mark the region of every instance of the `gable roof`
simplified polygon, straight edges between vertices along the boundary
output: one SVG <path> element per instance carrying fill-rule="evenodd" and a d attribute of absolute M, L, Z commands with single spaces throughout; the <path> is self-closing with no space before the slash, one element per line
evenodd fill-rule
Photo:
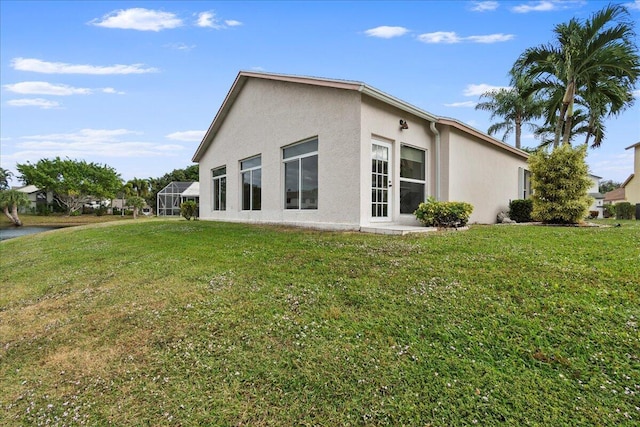
<path fill-rule="evenodd" d="M 242 89 L 249 79 L 254 78 L 317 86 L 356 91 L 428 121 L 450 126 L 456 128 L 524 158 L 528 158 L 528 153 L 511 146 L 465 124 L 455 119 L 443 117 L 439 117 L 368 85 L 362 82 L 355 81 L 291 75 L 244 71 L 240 71 L 196 151 L 193 156 L 192 161 L 197 163 L 202 158 Z"/>
<path fill-rule="evenodd" d="M 41 190 L 34 185 L 27 185 L 19 188 L 15 188 L 17 191 L 28 194 L 34 193 L 39 191 Z"/>
<path fill-rule="evenodd" d="M 638 143 L 633 144 L 628 147 L 625 148 L 625 150 L 627 150 L 632 148 L 639 147 L 640 149 L 640 142 L 636 142 Z"/>
<path fill-rule="evenodd" d="M 627 184 L 634 178 L 635 174 L 632 173 L 622 184 L 621 186 L 622 188 L 626 187 Z"/>
<path fill-rule="evenodd" d="M 604 201 L 607 202 L 613 202 L 623 200 L 625 200 L 625 188 L 623 187 L 619 187 L 604 194 Z"/>

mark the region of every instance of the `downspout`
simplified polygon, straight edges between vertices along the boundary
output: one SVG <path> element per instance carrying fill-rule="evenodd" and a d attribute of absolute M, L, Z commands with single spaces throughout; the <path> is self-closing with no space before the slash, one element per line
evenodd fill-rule
<path fill-rule="evenodd" d="M 430 130 L 434 133 L 435 137 L 435 197 L 436 201 L 440 201 L 440 180 L 441 182 L 440 175 L 440 134 L 436 127 L 435 121 L 430 121 Z"/>

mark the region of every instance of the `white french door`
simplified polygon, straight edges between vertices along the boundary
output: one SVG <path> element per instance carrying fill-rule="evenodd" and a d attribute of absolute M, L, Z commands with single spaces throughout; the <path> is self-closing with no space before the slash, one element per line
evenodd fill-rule
<path fill-rule="evenodd" d="M 392 163 L 391 158 L 391 144 L 386 143 L 379 141 L 373 141 L 371 155 L 371 177 L 372 181 L 371 188 L 371 215 L 372 221 L 388 221 L 391 219 L 392 207 L 391 203 L 392 199 L 391 186 L 391 167 Z"/>

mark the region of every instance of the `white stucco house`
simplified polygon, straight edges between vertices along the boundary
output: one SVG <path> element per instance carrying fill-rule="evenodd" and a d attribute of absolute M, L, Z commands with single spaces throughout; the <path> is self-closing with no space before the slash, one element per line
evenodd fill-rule
<path fill-rule="evenodd" d="M 604 218 L 604 207 L 603 207 L 605 196 L 599 192 L 600 180 L 603 178 L 589 173 L 589 177 L 592 182 L 591 187 L 587 191 L 589 195 L 593 200 L 591 205 L 589 208 L 589 213 L 597 212 L 596 218 Z"/>
<path fill-rule="evenodd" d="M 193 157 L 200 170 L 200 219 L 208 220 L 287 224 L 319 228 L 358 230 L 387 225 L 419 225 L 413 214 L 418 204 L 430 196 L 442 201 L 465 201 L 475 206 L 470 223 L 495 223 L 497 213 L 508 210 L 509 200 L 528 197 L 530 192 L 526 153 L 454 119 L 436 116 L 361 82 L 242 71 L 237 76 Z"/>
<path fill-rule="evenodd" d="M 20 207 L 20 213 L 25 213 L 31 210 L 37 210 L 39 206 L 45 206 L 45 207 L 53 201 L 53 193 L 41 190 L 34 185 L 28 185 L 20 187 L 13 188 L 18 191 L 26 194 L 30 202 L 30 206 Z"/>

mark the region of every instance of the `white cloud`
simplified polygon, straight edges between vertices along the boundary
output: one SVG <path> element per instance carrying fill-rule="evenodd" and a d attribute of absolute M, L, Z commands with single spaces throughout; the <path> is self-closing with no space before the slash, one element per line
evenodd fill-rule
<path fill-rule="evenodd" d="M 531 2 L 512 7 L 512 11 L 517 13 L 521 13 L 538 12 L 552 11 L 557 9 L 557 3 L 552 1 L 542 0 L 543 1 Z"/>
<path fill-rule="evenodd" d="M 101 89 L 101 92 L 109 94 L 117 94 L 122 95 L 126 93 L 122 91 L 118 91 L 113 88 L 109 87 L 107 87 Z"/>
<path fill-rule="evenodd" d="M 44 109 L 58 108 L 61 105 L 57 102 L 41 98 L 34 98 L 32 99 L 15 99 L 7 101 L 7 105 L 18 107 L 38 107 Z"/>
<path fill-rule="evenodd" d="M 189 51 L 195 48 L 197 46 L 195 45 L 188 45 L 184 43 L 170 43 L 163 46 L 165 47 L 176 50 Z"/>
<path fill-rule="evenodd" d="M 216 15 L 214 11 L 205 11 L 207 12 L 202 12 L 197 15 L 198 17 L 196 22 L 196 26 L 204 28 L 211 28 L 219 30 L 228 28 L 229 27 L 241 26 L 242 22 L 235 20 L 225 20 L 223 25 L 219 20 Z"/>
<path fill-rule="evenodd" d="M 466 40 L 477 43 L 483 43 L 488 44 L 508 41 L 514 38 L 514 35 L 508 34 L 497 33 L 497 34 L 486 35 L 474 36 L 470 36 L 465 38 Z"/>
<path fill-rule="evenodd" d="M 635 10 L 640 10 L 640 0 L 639 0 L 632 1 L 634 2 L 624 4 L 628 9 Z"/>
<path fill-rule="evenodd" d="M 441 32 L 426 33 L 418 36 L 418 40 L 425 43 L 443 43 L 448 44 L 459 43 L 462 39 L 454 32 Z"/>
<path fill-rule="evenodd" d="M 480 43 L 488 44 L 507 41 L 513 39 L 514 36 L 510 34 L 503 34 L 501 33 L 485 35 L 475 35 L 464 37 L 460 36 L 455 32 L 447 32 L 441 31 L 439 32 L 426 33 L 418 36 L 419 41 L 430 44 L 452 44 L 465 42 Z"/>
<path fill-rule="evenodd" d="M 406 28 L 398 26 L 379 26 L 365 31 L 365 34 L 370 37 L 375 37 L 388 39 L 390 38 L 402 36 L 408 32 L 409 30 Z"/>
<path fill-rule="evenodd" d="M 31 58 L 19 58 L 12 59 L 11 64 L 14 69 L 22 71 L 27 71 L 50 74 L 88 74 L 92 75 L 133 74 L 139 74 L 157 72 L 157 68 L 146 68 L 141 64 L 123 65 L 119 64 L 110 66 L 101 66 L 70 64 L 58 62 L 49 62 Z"/>
<path fill-rule="evenodd" d="M 499 7 L 499 3 L 496 1 L 476 1 L 478 2 L 473 2 L 473 5 L 471 9 L 473 11 L 482 12 L 487 11 L 491 11 L 495 10 Z"/>
<path fill-rule="evenodd" d="M 640 89 L 633 91 L 632 93 L 634 97 L 639 98 L 640 98 Z"/>
<path fill-rule="evenodd" d="M 464 89 L 463 94 L 465 96 L 479 96 L 486 92 L 493 90 L 510 89 L 510 87 L 499 86 L 495 86 L 482 83 L 483 84 L 470 84 Z"/>
<path fill-rule="evenodd" d="M 445 104 L 443 104 L 447 107 L 475 107 L 476 103 L 477 102 L 471 101 L 464 101 L 462 102 L 457 102 Z"/>
<path fill-rule="evenodd" d="M 99 157 L 121 158 L 132 157 L 161 157 L 172 156 L 178 151 L 185 150 L 183 146 L 176 144 L 161 144 L 127 139 L 134 135 L 138 135 L 141 133 L 123 129 L 82 129 L 76 132 L 61 134 L 36 135 L 21 137 L 21 142 L 15 145 L 21 150 L 11 156 L 18 158 L 27 158 L 31 157 L 42 158 L 59 156 L 72 158 Z"/>
<path fill-rule="evenodd" d="M 215 13 L 211 12 L 202 12 L 198 15 L 198 19 L 196 25 L 200 27 L 218 28 L 220 27 L 215 16 Z"/>
<path fill-rule="evenodd" d="M 93 93 L 92 89 L 84 88 L 78 88 L 63 84 L 52 84 L 47 82 L 37 81 L 30 81 L 26 82 L 22 82 L 13 84 L 7 84 L 3 86 L 6 90 L 14 93 L 36 95 L 51 95 L 58 96 L 81 95 L 87 95 Z"/>
<path fill-rule="evenodd" d="M 191 142 L 200 142 L 204 136 L 207 131 L 197 130 L 192 130 L 190 131 L 182 131 L 176 132 L 166 135 L 166 138 L 175 140 Z"/>
<path fill-rule="evenodd" d="M 143 8 L 133 8 L 114 11 L 102 17 L 102 20 L 95 19 L 89 23 L 101 27 L 121 29 L 130 29 L 142 31 L 153 31 L 157 32 L 163 30 L 176 28 L 183 25 L 183 21 L 173 13 L 147 9 Z"/>

